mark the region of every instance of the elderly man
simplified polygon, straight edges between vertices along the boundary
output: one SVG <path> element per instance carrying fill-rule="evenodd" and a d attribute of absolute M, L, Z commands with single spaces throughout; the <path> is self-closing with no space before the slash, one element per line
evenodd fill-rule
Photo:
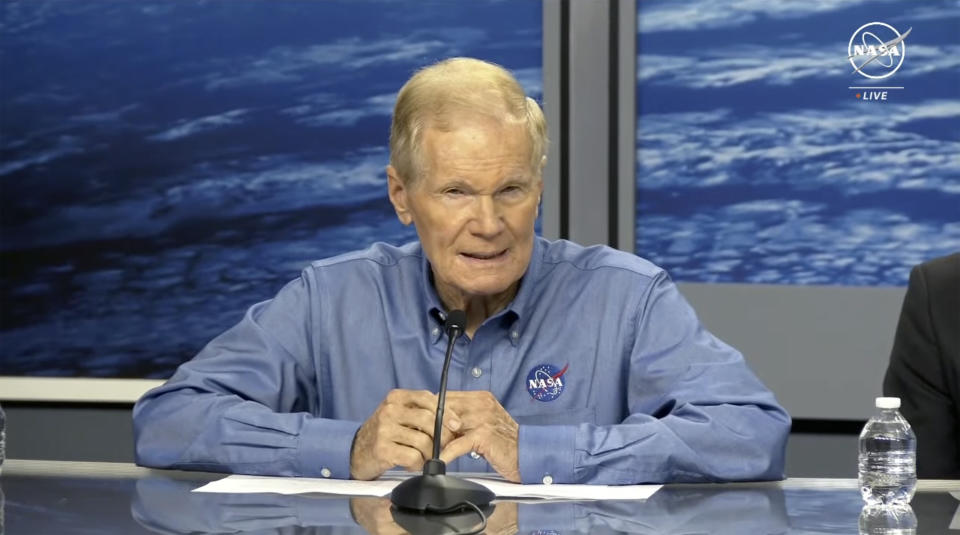
<path fill-rule="evenodd" d="M 436 398 L 446 342 L 442 329 L 447 311 L 464 309 L 468 324 L 454 348 L 440 454 L 453 471 L 495 471 L 510 481 L 615 484 L 650 482 L 781 479 L 790 418 L 736 352 L 706 331 L 663 270 L 635 256 L 603 247 L 585 248 L 569 242 L 545 240 L 534 236 L 547 144 L 544 114 L 505 69 L 477 60 L 456 57 L 418 71 L 400 91 L 394 111 L 387 171 L 389 196 L 401 223 L 414 225 L 420 241 L 399 247 L 382 244 L 311 264 L 273 299 L 253 306 L 240 323 L 211 342 L 164 385 L 146 394 L 134 409 L 137 462 L 147 466 L 249 473 L 371 479 L 396 466 L 417 470 L 431 457 Z"/>

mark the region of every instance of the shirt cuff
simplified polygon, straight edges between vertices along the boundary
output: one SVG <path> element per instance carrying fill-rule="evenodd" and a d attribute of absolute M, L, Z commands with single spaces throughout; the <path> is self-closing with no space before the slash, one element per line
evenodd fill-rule
<path fill-rule="evenodd" d="M 350 479 L 350 457 L 354 436 L 362 424 L 358 422 L 317 418 L 307 420 L 301 430 L 299 438 L 298 457 L 300 468 L 299 473 L 306 477 L 320 477 L 342 479 Z"/>
<path fill-rule="evenodd" d="M 518 461 L 522 484 L 575 483 L 575 443 L 577 430 L 577 426 L 553 425 L 548 426 L 520 425 L 518 437 Z"/>

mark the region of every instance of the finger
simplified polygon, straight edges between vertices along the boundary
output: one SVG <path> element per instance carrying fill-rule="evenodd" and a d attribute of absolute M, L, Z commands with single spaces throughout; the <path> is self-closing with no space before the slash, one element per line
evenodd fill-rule
<path fill-rule="evenodd" d="M 443 422 L 443 428 L 453 431 L 459 431 L 462 426 L 462 419 L 458 411 L 450 407 L 444 409 Z"/>
<path fill-rule="evenodd" d="M 432 442 L 435 430 L 436 420 L 435 412 L 419 408 L 414 409 L 404 408 L 395 415 L 390 416 L 396 419 L 400 425 L 422 432 L 428 436 Z M 459 417 L 453 411 L 445 411 L 443 420 L 445 424 L 441 426 L 441 434 L 440 441 L 441 447 L 456 436 L 454 431 L 460 428 Z"/>
<path fill-rule="evenodd" d="M 412 408 L 395 404 L 390 404 L 385 406 L 380 417 L 380 421 L 387 425 L 395 425 L 404 427 L 424 433 L 432 440 L 435 423 L 435 415 L 433 411 L 417 407 Z"/>
<path fill-rule="evenodd" d="M 432 442 L 437 417 L 433 411 L 420 408 L 412 408 L 392 406 L 385 416 L 387 420 L 422 433 L 428 436 L 431 442 L 431 451 L 430 456 L 432 459 Z M 443 420 L 445 424 L 441 427 L 441 434 L 440 441 L 441 447 L 456 436 L 452 430 L 459 429 L 460 425 L 459 418 L 454 411 L 445 411 Z"/>
<path fill-rule="evenodd" d="M 474 450 L 475 443 L 474 438 L 471 433 L 452 440 L 442 449 L 439 459 L 448 464 L 454 460 Z"/>
<path fill-rule="evenodd" d="M 396 410 L 391 414 L 391 418 L 400 425 L 421 431 L 432 437 L 435 424 L 435 415 L 434 411 L 418 407 L 416 408 L 404 407 Z"/>
<path fill-rule="evenodd" d="M 447 399 L 457 403 L 464 402 L 481 402 L 496 401 L 496 397 L 488 390 L 475 390 L 461 391 L 447 391 Z"/>
<path fill-rule="evenodd" d="M 387 396 L 386 401 L 392 404 L 414 408 L 421 408 L 431 410 L 435 410 L 437 405 L 437 396 L 429 391 L 423 390 L 416 390 L 394 389 L 389 392 Z"/>
<path fill-rule="evenodd" d="M 473 412 L 466 412 L 459 420 L 460 424 L 457 430 L 461 434 L 463 434 L 476 429 L 487 423 L 491 423 L 495 421 L 495 415 L 488 412 L 475 411 Z"/>
<path fill-rule="evenodd" d="M 390 414 L 390 418 L 410 427 L 418 428 L 423 431 L 428 432 L 432 435 L 436 421 L 436 396 L 427 392 L 433 402 L 426 407 L 419 403 L 425 400 L 421 397 L 413 403 L 414 398 L 394 398 L 394 404 L 390 406 L 392 410 Z M 447 406 L 444 411 L 443 420 L 443 426 L 454 431 L 458 430 L 460 423 L 460 418 L 457 410 Z M 404 405 L 399 405 L 400 399 L 412 402 Z"/>
<path fill-rule="evenodd" d="M 398 466 L 410 471 L 415 471 L 421 469 L 425 461 L 422 452 L 415 448 L 397 443 L 393 443 L 383 447 L 383 458 L 387 460 L 389 467 L 394 467 Z"/>
<path fill-rule="evenodd" d="M 441 427 L 440 443 L 442 448 L 448 442 L 458 435 L 454 432 L 461 428 L 461 423 L 456 415 L 449 416 L 446 410 L 443 419 L 444 424 Z M 427 426 L 420 429 L 430 437 L 432 442 L 435 430 L 436 420 L 434 414 L 429 414 L 429 418 L 420 417 L 416 426 Z"/>
<path fill-rule="evenodd" d="M 423 452 L 412 448 L 405 448 L 401 451 L 398 451 L 398 456 L 396 459 L 394 466 L 398 466 L 409 472 L 414 472 L 421 471 L 426 461 L 430 456 L 424 456 Z"/>
<path fill-rule="evenodd" d="M 468 404 L 477 400 L 479 394 L 487 391 L 448 391 L 446 394 L 446 400 L 448 404 Z"/>
<path fill-rule="evenodd" d="M 497 430 L 488 426 L 471 431 L 450 442 L 441 453 L 440 458 L 447 463 L 467 453 L 474 451 L 483 457 L 494 470 L 510 481 L 519 482 L 520 478 L 518 465 L 516 441 L 509 436 L 500 434 Z"/>
<path fill-rule="evenodd" d="M 465 416 L 469 413 L 489 413 L 503 410 L 502 406 L 493 394 L 488 391 L 456 391 L 458 392 L 448 393 L 447 404 L 448 409 L 453 409 L 459 416 Z"/>
<path fill-rule="evenodd" d="M 496 425 L 499 423 L 512 419 L 506 411 L 498 404 L 494 406 L 474 407 L 469 407 L 460 406 L 457 420 L 459 424 L 455 430 L 460 434 L 462 434 L 481 427 L 486 424 Z"/>
<path fill-rule="evenodd" d="M 447 445 L 451 440 L 455 439 L 458 435 L 444 426 L 441 430 L 441 438 L 440 443 L 441 449 Z"/>
<path fill-rule="evenodd" d="M 421 463 L 426 460 L 432 458 L 433 446 L 433 440 L 431 436 L 423 432 L 412 429 L 404 426 L 396 425 L 389 432 L 389 438 L 393 443 L 411 448 L 419 452 L 422 458 Z"/>

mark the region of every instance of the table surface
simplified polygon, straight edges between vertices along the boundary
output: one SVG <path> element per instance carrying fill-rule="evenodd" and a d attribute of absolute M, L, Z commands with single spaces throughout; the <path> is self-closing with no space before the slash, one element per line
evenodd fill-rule
<path fill-rule="evenodd" d="M 321 495 L 227 494 L 190 493 L 193 489 L 209 481 L 222 478 L 223 474 L 153 470 L 127 464 L 13 460 L 7 459 L 0 474 L 0 534 L 13 535 L 23 534 L 178 533 L 309 533 L 364 534 L 406 533 L 392 514 L 388 499 Z M 585 534 L 632 533 L 681 534 L 703 533 L 860 534 L 862 502 L 854 479 L 790 479 L 779 482 L 687 485 L 667 485 L 646 501 L 495 502 L 486 533 Z M 960 534 L 960 482 L 922 480 L 909 510 L 896 519 L 883 518 L 884 523 L 910 522 L 915 516 L 916 532 L 875 529 L 871 533 L 903 533 Z"/>

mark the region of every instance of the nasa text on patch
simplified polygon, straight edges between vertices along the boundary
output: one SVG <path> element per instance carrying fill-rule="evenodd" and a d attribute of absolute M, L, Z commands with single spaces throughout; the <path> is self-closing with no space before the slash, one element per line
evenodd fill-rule
<path fill-rule="evenodd" d="M 561 369 L 551 364 L 540 364 L 531 369 L 526 379 L 526 386 L 528 391 L 533 398 L 539 401 L 547 402 L 552 401 L 558 398 L 565 388 L 563 376 L 569 368 L 569 364 L 567 364 Z"/>

